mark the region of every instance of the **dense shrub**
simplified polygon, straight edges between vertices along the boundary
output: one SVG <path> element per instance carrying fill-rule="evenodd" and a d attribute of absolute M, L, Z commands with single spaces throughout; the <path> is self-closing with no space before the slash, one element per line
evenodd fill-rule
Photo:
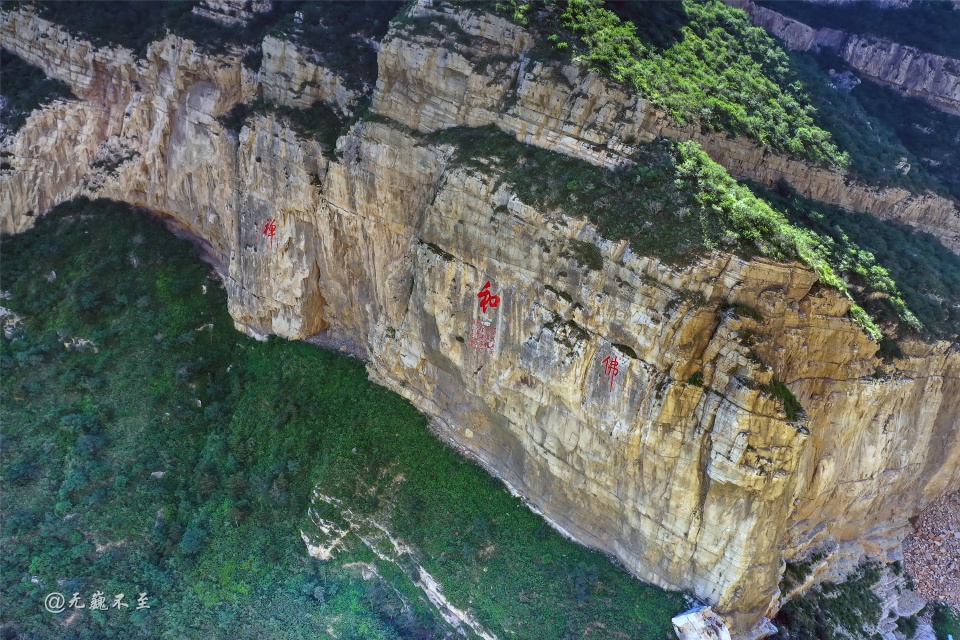
<path fill-rule="evenodd" d="M 960 132 L 960 118 L 942 113 L 917 99 L 906 98 L 894 90 L 866 81 L 851 91 L 836 88 L 827 71 L 841 72 L 848 68 L 836 55 L 792 52 L 787 54 L 761 29 L 751 26 L 745 12 L 714 2 L 602 2 L 598 0 L 566 0 L 551 12 L 549 3 L 503 0 L 492 7 L 519 22 L 528 22 L 531 14 L 539 17 L 527 25 L 553 46 L 555 62 L 567 61 L 571 53 L 617 80 L 630 85 L 682 123 L 699 122 L 703 128 L 747 136 L 774 150 L 825 165 L 849 168 L 855 178 L 883 186 L 900 186 L 916 191 L 929 188 L 960 199 L 960 162 L 956 140 Z M 960 12 L 944 7 L 916 11 L 956 18 Z M 854 14 L 860 7 L 828 7 Z M 904 12 L 887 11 L 890 20 Z M 911 7 L 935 4 L 931 2 L 914 2 Z M 821 7 L 808 6 L 810 12 L 820 11 Z"/>
<path fill-rule="evenodd" d="M 70 624 L 71 638 L 149 637 L 297 639 L 331 634 L 346 638 L 440 638 L 450 630 L 399 566 L 381 560 L 355 537 L 329 562 L 308 558 L 300 532 L 317 530 L 306 514 L 314 487 L 343 500 L 355 514 L 380 514 L 393 535 L 416 550 L 410 562 L 430 570 L 455 606 L 470 610 L 498 636 L 538 639 L 580 637 L 602 628 L 632 638 L 666 638 L 670 632 L 670 617 L 686 607 L 682 597 L 638 582 L 606 558 L 566 541 L 510 494 L 500 482 L 441 443 L 429 431 L 425 417 L 399 396 L 369 382 L 364 365 L 339 353 L 274 339 L 262 344 L 238 334 L 226 310 L 225 293 L 191 245 L 170 236 L 161 225 L 117 203 L 78 201 L 60 206 L 26 233 L 0 241 L 4 261 L 0 289 L 11 294 L 3 303 L 25 317 L 25 332 L 18 340 L 0 339 L 0 370 L 4 387 L 0 476 L 3 480 L 0 629 L 30 639 L 60 638 L 70 610 L 56 617 L 43 610 L 42 600 L 49 591 L 78 592 L 88 601 L 92 592 L 149 594 L 150 611 L 80 613 Z M 61 335 L 93 338 L 100 351 L 63 349 Z M 101 306 L 82 310 L 80 300 L 92 280 L 102 288 Z M 398 478 L 394 496 L 368 490 L 381 478 Z M 360 567 L 374 566 L 379 576 L 364 581 Z"/>
<path fill-rule="evenodd" d="M 941 112 L 918 98 L 908 98 L 898 91 L 865 79 L 852 90 L 839 89 L 829 76 L 831 70 L 837 73 L 850 70 L 843 60 L 831 53 L 806 53 L 792 52 L 790 56 L 791 66 L 807 89 L 809 102 L 816 109 L 813 113 L 817 125 L 830 132 L 836 144 L 850 156 L 849 169 L 855 178 L 880 186 L 899 186 L 915 191 L 931 189 L 960 200 L 960 147 L 955 143 L 960 134 L 960 117 Z"/>
<path fill-rule="evenodd" d="M 792 224 L 809 229 L 819 240 L 822 252 L 849 286 L 853 296 L 871 315 L 887 327 L 890 334 L 915 331 L 949 340 L 957 340 L 960 335 L 960 257 L 945 247 L 934 236 L 867 214 L 852 213 L 801 197 L 785 186 L 772 190 L 753 185 L 754 190 L 777 209 L 786 213 Z M 899 331 L 891 326 L 899 324 Z"/>
<path fill-rule="evenodd" d="M 774 637 L 780 640 L 841 640 L 847 638 L 871 638 L 878 624 L 881 611 L 880 599 L 870 589 L 879 580 L 881 568 L 877 563 L 860 566 L 859 570 L 841 583 L 825 583 L 813 588 L 802 596 L 792 600 L 784 606 L 774 620 L 780 632 Z"/>

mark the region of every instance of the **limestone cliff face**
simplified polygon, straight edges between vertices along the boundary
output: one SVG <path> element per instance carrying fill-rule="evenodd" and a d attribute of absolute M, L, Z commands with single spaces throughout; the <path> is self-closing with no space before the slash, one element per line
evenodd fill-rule
<path fill-rule="evenodd" d="M 846 41 L 840 52 L 846 62 L 869 78 L 901 89 L 906 95 L 921 97 L 944 111 L 960 115 L 960 60 L 921 51 L 915 48 L 875 37 L 851 35 Z"/>
<path fill-rule="evenodd" d="M 298 108 L 308 107 L 317 101 L 327 102 L 343 114 L 349 116 L 361 96 L 361 92 L 346 86 L 342 78 L 321 64 L 312 52 L 287 41 L 268 36 L 262 43 L 263 59 L 261 69 L 261 88 L 263 97 L 278 104 Z"/>
<path fill-rule="evenodd" d="M 432 9 L 428 2 L 415 6 L 413 16 L 455 19 L 470 38 L 468 45 L 457 40 L 454 35 L 415 35 L 412 29 L 393 31 L 383 44 L 374 110 L 419 131 L 431 131 L 455 125 L 477 126 L 492 123 L 522 141 L 576 156 L 609 167 L 625 164 L 634 144 L 663 136 L 679 140 L 696 139 L 709 155 L 735 175 L 772 186 L 783 179 L 802 194 L 821 201 L 905 223 L 932 234 L 956 252 L 960 252 L 960 211 L 954 202 L 929 192 L 915 195 L 902 188 L 879 189 L 854 182 L 842 172 L 828 170 L 772 153 L 752 141 L 714 133 L 702 133 L 698 127 L 679 128 L 647 101 L 582 66 L 551 67 L 528 58 L 533 43 L 532 37 L 500 18 L 447 7 Z"/>
<path fill-rule="evenodd" d="M 876 37 L 859 35 L 828 28 L 815 29 L 770 9 L 758 6 L 751 0 L 725 0 L 731 5 L 744 9 L 757 24 L 784 41 L 789 48 L 804 51 L 826 47 L 837 51 L 850 66 L 873 80 L 900 89 L 905 95 L 919 97 L 946 112 L 960 115 L 960 60 L 925 52 L 912 47 Z"/>
<path fill-rule="evenodd" d="M 520 203 L 493 162 L 484 171 L 457 166 L 448 147 L 429 144 L 420 133 L 458 124 L 495 124 L 521 139 L 610 167 L 623 161 L 633 143 L 666 133 L 680 137 L 661 114 L 615 85 L 575 67 L 552 70 L 526 59 L 530 35 L 491 15 L 450 11 L 471 42 L 394 30 L 383 45 L 373 109 L 381 118 L 357 123 L 330 155 L 270 114 L 250 116 L 237 133 L 217 120 L 239 102 L 305 85 L 277 77 L 294 56 L 254 74 L 242 68 L 238 55 L 201 56 L 189 42 L 168 36 L 135 62 L 121 49 L 95 49 L 20 10 L 1 15 L 1 43 L 70 83 L 81 101 L 37 111 L 15 137 L 3 143 L 15 169 L 0 176 L 3 231 L 19 232 L 56 202 L 81 194 L 102 195 L 150 208 L 196 237 L 226 282 L 230 312 L 242 330 L 338 345 L 368 360 L 370 375 L 432 415 L 438 433 L 498 475 L 563 532 L 615 556 L 637 576 L 663 586 L 690 589 L 724 615 L 739 638 L 757 634 L 762 617 L 777 611 L 782 560 L 827 550 L 834 572 L 864 557 L 894 554 L 911 515 L 960 479 L 960 351 L 956 345 L 907 343 L 904 356 L 877 377 L 877 348 L 846 315 L 849 303 L 803 266 L 712 254 L 685 268 L 674 268 L 598 236 L 588 223 Z M 763 389 L 774 376 L 786 382 L 807 411 L 807 420 L 788 420 L 780 401 Z M 596 243 L 604 258 L 601 269 L 589 270 L 562 251 L 573 240 Z M 739 159 L 745 171 L 775 171 L 777 158 Z M 501 305 L 482 311 L 476 296 L 488 280 Z M 321 98 L 338 105 L 336 83 L 316 83 Z M 726 310 L 736 302 L 761 312 L 762 322 Z M 606 376 L 606 358 L 617 358 L 618 376 Z M 724 141 L 704 136 L 716 152 Z M 276 236 L 262 233 L 272 219 Z M 301 77 L 318 78 L 307 65 Z"/>

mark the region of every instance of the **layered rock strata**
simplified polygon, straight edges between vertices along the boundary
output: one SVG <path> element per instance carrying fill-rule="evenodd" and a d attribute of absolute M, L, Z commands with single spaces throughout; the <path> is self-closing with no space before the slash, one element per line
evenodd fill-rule
<path fill-rule="evenodd" d="M 262 42 L 263 59 L 260 74 L 260 86 L 263 97 L 274 103 L 295 108 L 305 108 L 319 101 L 327 103 L 345 116 L 351 116 L 362 94 L 359 90 L 348 87 L 343 78 L 322 64 L 314 51 L 268 35 Z"/>
<path fill-rule="evenodd" d="M 662 136 L 679 140 L 696 139 L 710 155 L 734 175 L 772 186 L 784 180 L 800 193 L 820 201 L 898 221 L 934 235 L 955 252 L 960 252 L 960 210 L 953 201 L 929 192 L 914 194 L 902 188 L 876 188 L 851 181 L 845 174 L 772 153 L 750 140 L 703 132 L 697 126 L 678 128 L 665 114 L 625 88 L 577 65 L 557 67 L 533 61 L 528 57 L 535 41 L 532 35 L 502 18 L 465 9 L 423 2 L 413 8 L 411 18 L 435 20 L 440 26 L 424 35 L 411 26 L 392 30 L 382 45 L 375 110 L 421 132 L 463 124 L 473 126 L 492 123 L 521 140 L 609 167 L 626 164 L 636 145 Z M 109 87 L 90 87 L 94 74 L 127 88 L 138 72 L 131 52 L 120 49 L 96 49 L 25 10 L 3 13 L 0 32 L 4 46 L 72 86 L 77 85 L 81 99 L 96 92 L 113 101 Z M 221 100 L 258 94 L 294 107 L 317 97 L 348 114 L 357 98 L 327 70 L 308 62 L 301 72 L 291 72 L 291 65 L 310 57 L 296 46 L 266 38 L 265 69 L 256 75 L 240 70 L 238 58 L 229 62 L 241 79 L 231 90 L 218 86 Z M 152 46 L 148 59 L 176 45 L 177 38 L 170 37 Z M 454 21 L 468 42 L 452 30 L 443 31 L 443 20 Z M 15 217 L 34 209 L 26 203 L 14 202 Z"/>
<path fill-rule="evenodd" d="M 599 236 L 589 223 L 521 203 L 492 159 L 483 170 L 456 165 L 451 149 L 417 133 L 458 125 L 494 124 L 523 140 L 610 167 L 624 162 L 633 144 L 663 134 L 684 135 L 641 100 L 579 67 L 547 68 L 526 58 L 533 38 L 496 16 L 451 9 L 447 14 L 470 40 L 393 30 L 381 50 L 374 120 L 361 121 L 339 140 L 335 156 L 269 114 L 251 116 L 238 132 L 226 129 L 219 118 L 276 80 L 243 69 L 238 55 L 200 56 L 190 42 L 172 36 L 152 45 L 141 61 L 118 49 L 94 49 L 24 11 L 3 13 L 0 42 L 70 84 L 82 101 L 38 111 L 4 148 L 12 151 L 14 169 L 0 177 L 3 231 L 20 232 L 56 202 L 82 194 L 110 197 L 152 209 L 198 239 L 226 282 L 231 315 L 245 332 L 338 344 L 369 361 L 369 374 L 431 415 L 438 433 L 502 478 L 563 532 L 616 557 L 636 576 L 666 587 L 690 589 L 725 617 L 736 637 L 756 636 L 778 608 L 781 562 L 825 550 L 834 574 L 866 557 L 887 559 L 910 527 L 906 518 L 960 480 L 960 352 L 955 344 L 906 342 L 903 358 L 888 366 L 876 359 L 877 347 L 848 316 L 849 301 L 822 287 L 807 267 L 714 253 L 685 268 L 672 267 Z M 595 243 L 603 257 L 602 268 L 592 270 L 572 260 L 563 249 L 573 241 Z M 789 418 L 768 383 L 782 379 L 806 409 L 806 419 Z M 487 281 L 500 304 L 481 309 L 478 296 Z M 733 313 L 734 303 L 755 308 L 763 321 Z M 743 143 L 700 135 L 706 146 Z M 322 97 L 337 104 L 335 90 Z"/>
<path fill-rule="evenodd" d="M 902 222 L 934 235 L 955 252 L 960 252 L 960 210 L 953 201 L 929 192 L 915 195 L 902 188 L 876 188 L 854 182 L 843 173 L 772 153 L 752 141 L 703 131 L 697 126 L 679 127 L 646 100 L 580 65 L 552 66 L 529 58 L 534 38 L 503 18 L 442 5 L 437 8 L 423 1 L 410 12 L 413 18 L 455 21 L 467 42 L 452 29 L 420 35 L 413 27 L 394 29 L 383 44 L 374 110 L 418 131 L 431 131 L 457 125 L 478 126 L 491 123 L 522 141 L 582 158 L 592 163 L 612 167 L 627 163 L 636 145 L 662 136 L 677 140 L 697 140 L 708 154 L 736 176 L 772 186 L 784 180 L 803 195 L 848 209 Z"/>
<path fill-rule="evenodd" d="M 260 14 L 266 13 L 272 10 L 274 6 L 274 0 L 203 0 L 192 11 L 196 14 L 224 25 L 234 27 L 243 27 Z"/>
<path fill-rule="evenodd" d="M 751 0 L 724 0 L 729 4 L 745 10 L 755 23 L 781 39 L 789 48 L 804 51 L 828 48 L 836 51 L 851 67 L 870 79 L 900 89 L 905 95 L 922 98 L 934 106 L 949 113 L 960 115 L 960 60 L 930 53 L 877 37 L 853 34 L 825 27 L 817 29 L 765 7 L 760 7 Z"/>

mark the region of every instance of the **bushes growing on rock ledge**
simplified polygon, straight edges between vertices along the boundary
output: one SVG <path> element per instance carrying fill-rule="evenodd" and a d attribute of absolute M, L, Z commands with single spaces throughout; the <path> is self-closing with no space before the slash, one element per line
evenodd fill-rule
<path fill-rule="evenodd" d="M 592 220 L 606 239 L 628 239 L 632 251 L 676 264 L 689 263 L 713 249 L 733 252 L 747 257 L 759 255 L 782 261 L 799 260 L 815 269 L 822 283 L 845 293 L 854 301 L 849 314 L 876 340 L 909 332 L 948 338 L 960 334 L 960 259 L 928 234 L 916 232 L 865 214 L 853 214 L 801 198 L 785 187 L 777 191 L 737 182 L 694 142 L 675 143 L 663 139 L 642 146 L 633 158 L 636 166 L 611 171 L 568 156 L 527 145 L 491 127 L 446 129 L 424 137 L 426 142 L 454 145 L 456 163 L 482 171 L 498 170 L 501 180 L 511 184 L 520 200 L 549 214 L 555 211 Z M 906 255 L 900 249 L 910 247 Z"/>
<path fill-rule="evenodd" d="M 702 128 L 747 136 L 774 150 L 828 166 L 844 167 L 850 161 L 831 139 L 830 134 L 815 124 L 804 90 L 789 66 L 789 58 L 767 33 L 751 24 L 745 13 L 714 0 L 704 2 L 662 3 L 611 3 L 612 11 L 600 0 L 566 0 L 536 23 L 542 37 L 618 81 L 628 85 L 666 111 L 680 124 L 699 123 Z M 550 9 L 549 3 L 516 1 L 496 4 L 507 17 L 530 16 Z"/>

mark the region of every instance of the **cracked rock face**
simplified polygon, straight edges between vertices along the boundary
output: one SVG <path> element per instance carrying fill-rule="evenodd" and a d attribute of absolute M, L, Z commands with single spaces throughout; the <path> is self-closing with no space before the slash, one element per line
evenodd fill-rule
<path fill-rule="evenodd" d="M 350 116 L 361 96 L 359 91 L 349 88 L 341 77 L 323 66 L 310 51 L 290 42 L 267 36 L 262 43 L 263 59 L 260 74 L 263 97 L 278 104 L 298 108 L 305 108 L 320 100 L 327 102 L 343 115 Z"/>
<path fill-rule="evenodd" d="M 698 141 L 707 153 L 734 175 L 772 186 L 783 180 L 804 195 L 823 202 L 901 222 L 930 233 L 954 251 L 960 253 L 960 211 L 953 201 L 930 192 L 915 195 L 902 188 L 878 188 L 854 182 L 842 172 L 819 167 L 770 152 L 755 142 L 722 134 L 701 132 L 699 126 L 679 127 L 648 102 L 582 66 L 548 67 L 527 57 L 533 45 L 532 37 L 501 18 L 443 5 L 431 9 L 428 3 L 418 3 L 413 15 L 454 20 L 469 38 L 466 43 L 451 35 L 423 35 L 402 27 L 391 32 L 384 41 L 373 111 L 423 132 L 459 125 L 480 126 L 491 123 L 522 141 L 584 159 L 609 168 L 627 163 L 634 144 L 660 137 Z"/>
<path fill-rule="evenodd" d="M 521 139 L 610 167 L 622 161 L 628 132 L 643 141 L 668 130 L 670 125 L 641 100 L 579 68 L 549 70 L 518 59 L 530 43 L 518 28 L 492 16 L 449 10 L 472 37 L 469 51 L 443 38 L 392 33 L 382 48 L 374 111 L 400 122 L 360 121 L 339 141 L 334 155 L 269 114 L 253 115 L 236 131 L 227 130 L 219 118 L 276 80 L 244 70 L 236 56 L 200 56 L 191 43 L 171 36 L 155 44 L 132 68 L 124 50 L 93 49 L 24 10 L 2 13 L 2 44 L 69 82 L 81 101 L 57 104 L 34 113 L 17 135 L 3 143 L 15 169 L 0 176 L 0 222 L 5 232 L 20 232 L 56 203 L 83 194 L 113 198 L 151 209 L 195 238 L 226 283 L 230 313 L 243 331 L 338 345 L 369 361 L 369 374 L 431 415 L 439 434 L 502 478 L 559 529 L 618 558 L 636 576 L 663 586 L 691 590 L 725 617 L 735 637 L 750 636 L 777 609 L 782 562 L 825 550 L 835 568 L 893 553 L 908 530 L 907 518 L 960 480 L 960 352 L 955 344 L 907 342 L 902 357 L 878 376 L 877 347 L 848 316 L 849 301 L 817 284 L 815 273 L 802 266 L 714 253 L 685 268 L 672 267 L 600 237 L 588 223 L 524 205 L 499 178 L 495 165 L 481 171 L 454 165 L 448 148 L 428 145 L 415 130 L 493 123 Z M 806 420 L 789 420 L 780 401 L 763 389 L 775 377 L 784 381 L 806 410 Z M 603 255 L 602 267 L 590 270 L 560 251 L 573 241 L 594 243 Z M 487 281 L 500 303 L 481 308 L 478 296 Z M 763 321 L 728 312 L 732 303 L 753 307 Z M 335 83 L 317 94 L 333 106 L 339 101 Z"/>

